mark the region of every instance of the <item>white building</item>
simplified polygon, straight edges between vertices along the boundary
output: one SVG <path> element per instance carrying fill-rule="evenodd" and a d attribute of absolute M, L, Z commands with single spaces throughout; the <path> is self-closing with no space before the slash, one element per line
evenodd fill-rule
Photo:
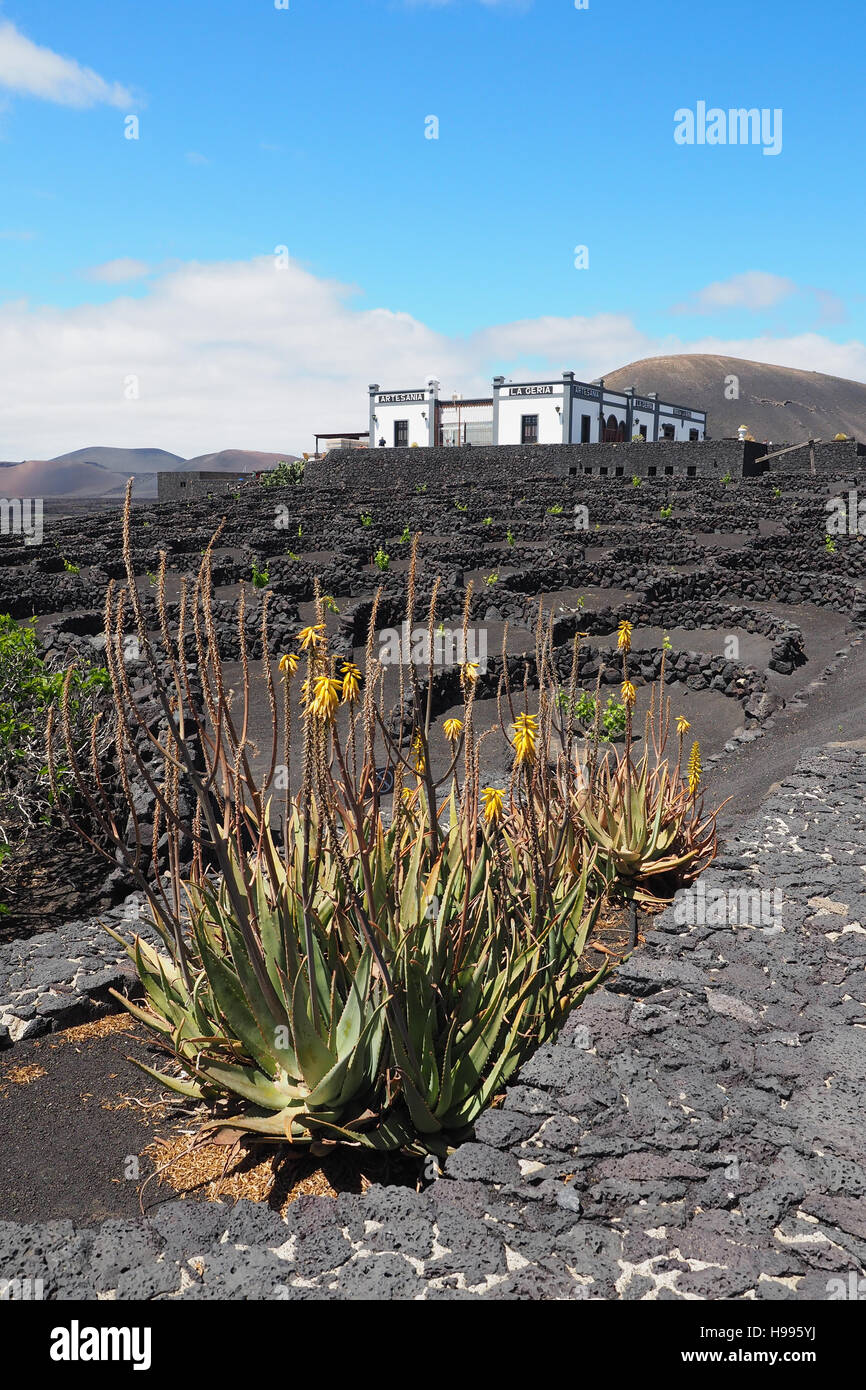
<path fill-rule="evenodd" d="M 491 398 L 440 397 L 437 380 L 415 390 L 382 391 L 377 383 L 369 386 L 370 447 L 398 447 L 477 444 L 510 445 L 615 442 L 641 435 L 645 440 L 703 440 L 706 435 L 707 411 L 660 402 L 656 392 L 641 397 L 633 387 L 618 392 L 606 387 L 603 378 L 589 384 L 576 380 L 573 372 L 564 372 L 558 380 L 513 383 L 500 376 L 494 378 Z"/>

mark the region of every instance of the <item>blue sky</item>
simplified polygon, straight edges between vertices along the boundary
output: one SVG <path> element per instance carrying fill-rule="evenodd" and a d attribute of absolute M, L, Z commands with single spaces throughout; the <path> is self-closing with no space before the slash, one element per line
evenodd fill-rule
<path fill-rule="evenodd" d="M 864 19 L 850 4 L 735 0 L 723 6 L 595 0 L 579 11 L 572 0 L 292 0 L 281 10 L 270 0 L 142 0 L 133 6 L 110 0 L 0 0 L 0 458 L 41 457 L 88 443 L 151 444 L 187 454 L 220 447 L 307 448 L 311 429 L 362 427 L 367 381 L 406 386 L 433 372 L 450 388 L 474 390 L 495 372 L 537 375 L 569 368 L 589 376 L 664 351 L 716 351 L 866 379 L 861 88 Z M 706 106 L 782 109 L 782 149 L 775 156 L 754 145 L 677 145 L 674 112 Z M 589 269 L 574 268 L 577 245 L 588 247 Z M 139 121 L 139 139 L 123 138 L 129 115 Z M 438 140 L 424 138 L 429 116 L 439 119 Z"/>

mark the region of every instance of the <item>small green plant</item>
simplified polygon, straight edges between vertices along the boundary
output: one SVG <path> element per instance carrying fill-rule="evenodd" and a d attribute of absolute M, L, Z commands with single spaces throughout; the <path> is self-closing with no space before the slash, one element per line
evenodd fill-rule
<path fill-rule="evenodd" d="M 65 556 L 61 556 L 64 570 L 68 573 L 75 575 L 80 574 L 80 566 L 68 560 Z"/>
<path fill-rule="evenodd" d="M 374 562 L 381 572 L 388 571 L 390 561 L 390 557 L 380 545 L 374 557 Z"/>
<path fill-rule="evenodd" d="M 492 525 L 493 521 L 492 516 L 489 516 L 484 519 L 482 524 L 486 526 Z"/>
<path fill-rule="evenodd" d="M 556 516 L 561 515 L 563 511 L 563 506 L 561 503 L 555 503 L 547 509 L 548 514 Z"/>
<path fill-rule="evenodd" d="M 773 494 L 774 498 L 781 498 L 782 494 L 782 489 L 778 486 L 773 487 Z"/>
<path fill-rule="evenodd" d="M 824 544 L 826 553 L 831 555 L 836 553 L 837 547 L 835 538 L 828 533 L 825 536 Z"/>
<path fill-rule="evenodd" d="M 595 723 L 597 717 L 598 703 L 594 697 L 583 690 L 572 699 L 566 691 L 560 690 L 557 696 L 557 705 L 561 711 L 574 717 L 587 733 Z M 600 735 L 603 741 L 612 741 L 625 732 L 627 723 L 627 711 L 625 705 L 611 696 L 599 717 Z"/>
<path fill-rule="evenodd" d="M 403 544 L 409 544 L 411 541 L 411 536 L 408 523 L 405 525 L 399 541 Z"/>
<path fill-rule="evenodd" d="M 46 764 L 45 726 L 49 708 L 59 706 L 63 695 L 65 671 L 50 669 L 41 653 L 35 629 L 36 618 L 19 624 L 9 614 L 0 614 L 0 824 L 24 826 L 48 819 L 53 801 Z M 68 704 L 70 727 L 77 747 L 88 750 L 99 698 L 111 682 L 105 667 L 75 667 L 70 678 Z M 65 761 L 58 768 L 58 784 L 65 793 L 74 793 Z M 100 746 L 104 747 L 104 737 L 99 733 Z"/>
<path fill-rule="evenodd" d="M 498 581 L 499 577 L 498 571 L 493 571 L 486 577 L 486 585 L 493 585 Z"/>
<path fill-rule="evenodd" d="M 291 461 L 282 460 L 272 469 L 262 474 L 259 480 L 261 486 L 268 488 L 297 484 L 303 481 L 305 464 L 303 458 Z"/>
<path fill-rule="evenodd" d="M 372 513 L 367 512 L 360 512 L 360 518 L 362 525 L 366 528 L 372 527 L 373 521 Z"/>
<path fill-rule="evenodd" d="M 427 492 L 427 483 L 417 483 L 416 486 L 416 493 L 422 494 Z"/>
<path fill-rule="evenodd" d="M 670 502 L 661 507 L 659 514 L 662 520 L 669 520 L 672 514 L 672 505 Z"/>
<path fill-rule="evenodd" d="M 625 705 L 612 696 L 608 698 L 606 707 L 602 713 L 601 720 L 604 738 L 610 741 L 625 733 L 627 722 L 627 711 Z"/>
<path fill-rule="evenodd" d="M 292 561 L 296 562 L 300 560 L 300 555 L 290 549 L 286 553 L 287 558 Z"/>
<path fill-rule="evenodd" d="M 255 589 L 262 589 L 266 587 L 270 577 L 268 568 L 259 568 L 258 562 L 254 560 L 252 563 L 252 582 Z"/>
<path fill-rule="evenodd" d="M 726 485 L 730 484 L 733 480 L 732 474 L 728 470 L 721 478 L 722 484 Z"/>
<path fill-rule="evenodd" d="M 515 543 L 515 537 L 509 525 L 506 534 L 506 541 L 509 546 L 513 546 Z"/>
<path fill-rule="evenodd" d="M 671 651 L 673 649 L 673 645 L 667 632 L 664 632 L 662 642 L 663 650 L 667 652 Z"/>
<path fill-rule="evenodd" d="M 146 570 L 146 576 L 151 586 L 156 587 L 158 583 L 158 575 L 154 572 L 150 570 Z"/>
<path fill-rule="evenodd" d="M 455 501 L 455 508 L 459 511 L 464 513 L 468 511 L 468 504 L 459 501 Z"/>
<path fill-rule="evenodd" d="M 640 488 L 642 484 L 642 481 L 639 475 L 636 474 L 632 476 L 632 486 L 635 488 Z"/>
<path fill-rule="evenodd" d="M 595 717 L 596 707 L 596 700 L 586 692 L 582 691 L 572 699 L 566 691 L 560 690 L 557 696 L 557 705 L 565 714 L 570 714 L 585 726 L 591 724 Z"/>
<path fill-rule="evenodd" d="M 326 609 L 333 614 L 338 614 L 340 610 L 338 605 L 332 595 L 323 595 L 322 601 Z"/>

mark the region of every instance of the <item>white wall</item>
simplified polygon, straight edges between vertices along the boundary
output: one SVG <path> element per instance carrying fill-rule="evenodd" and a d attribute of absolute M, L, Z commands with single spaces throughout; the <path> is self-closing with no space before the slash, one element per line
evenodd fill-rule
<path fill-rule="evenodd" d="M 605 428 L 611 415 L 615 417 L 618 425 L 622 425 L 625 432 L 625 438 L 629 439 L 628 424 L 628 405 L 627 398 L 622 394 L 605 391 L 603 410 Z"/>
<path fill-rule="evenodd" d="M 649 412 L 643 409 L 634 408 L 633 415 L 632 435 L 639 433 L 641 425 L 646 427 L 646 437 L 648 442 L 654 442 L 654 431 L 655 427 L 654 412 Z"/>
<path fill-rule="evenodd" d="M 705 421 L 700 419 L 683 419 L 679 416 L 674 414 L 662 404 L 659 415 L 659 440 L 664 438 L 663 424 L 674 425 L 674 437 L 676 441 L 689 441 L 691 429 L 697 429 L 699 439 L 703 439 L 705 435 Z"/>
<path fill-rule="evenodd" d="M 514 392 L 535 390 L 540 384 L 507 383 L 499 389 L 498 444 L 521 444 L 521 421 L 523 415 L 538 415 L 538 442 L 542 444 L 561 444 L 563 436 L 562 410 L 568 408 L 562 381 L 545 385 L 550 387 L 550 394 L 510 394 Z"/>
<path fill-rule="evenodd" d="M 408 445 L 428 446 L 430 438 L 428 420 L 435 406 L 425 391 L 423 401 L 402 401 L 390 402 L 382 398 L 394 393 L 382 392 L 374 398 L 374 414 L 377 418 L 373 422 L 373 445 L 378 447 L 380 438 L 384 437 L 386 447 L 394 447 L 395 422 L 399 420 L 408 420 Z M 415 394 L 403 392 L 398 394 Z"/>
<path fill-rule="evenodd" d="M 596 399 L 589 399 L 574 395 L 572 401 L 571 442 L 576 443 L 581 443 L 581 417 L 587 414 L 590 418 L 590 433 L 589 442 L 596 443 L 599 439 L 599 411 L 600 401 Z"/>

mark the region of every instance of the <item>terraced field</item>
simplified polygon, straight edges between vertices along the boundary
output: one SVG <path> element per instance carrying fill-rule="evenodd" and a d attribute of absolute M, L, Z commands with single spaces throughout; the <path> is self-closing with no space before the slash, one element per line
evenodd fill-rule
<path fill-rule="evenodd" d="M 149 633 L 159 632 L 158 573 L 165 553 L 164 604 L 173 627 L 213 534 L 214 622 L 228 684 L 239 704 L 246 680 L 237 605 L 244 599 L 244 640 L 251 671 L 249 726 L 254 771 L 266 770 L 272 758 L 268 684 L 261 670 L 263 605 L 267 605 L 270 674 L 278 686 L 281 658 L 323 609 L 331 654 L 364 668 L 371 655 L 379 661 L 393 732 L 407 697 L 406 639 L 434 645 L 418 676 L 433 717 L 432 771 L 441 776 L 451 756 L 444 724 L 462 713 L 461 667 L 477 662 L 474 714 L 478 735 L 495 724 L 504 671 L 513 690 L 536 688 L 538 633 L 550 626 L 551 659 L 564 691 L 600 698 L 611 746 L 622 739 L 622 662 L 616 639 L 624 620 L 633 625 L 629 676 L 636 687 L 635 728 L 640 732 L 654 683 L 662 679 L 672 716 L 685 718 L 700 744 L 708 804 L 727 803 L 719 818 L 723 863 L 739 870 L 774 843 L 770 813 L 749 835 L 744 828 L 769 794 L 780 808 L 802 781 L 804 747 L 837 745 L 817 766 L 821 776 L 839 775 L 851 793 L 861 766 L 865 546 L 858 535 L 826 543 L 824 502 L 833 484 L 778 476 L 738 483 L 549 480 L 452 490 L 435 483 L 372 489 L 248 485 L 233 499 L 133 508 L 130 551 Z M 672 1212 L 642 1223 L 625 1262 L 611 1263 L 610 1231 L 651 1192 L 689 1221 L 712 1200 L 732 1211 L 701 1165 L 658 1166 L 666 1144 L 647 1121 L 617 1116 L 608 1076 L 597 1096 L 602 1112 L 569 1143 L 549 1137 L 580 1110 L 559 1063 L 568 1039 L 530 1064 L 498 1113 L 483 1117 L 477 1138 L 448 1159 L 447 1183 L 420 1214 L 441 1248 L 448 1225 L 435 1200 L 454 1203 L 452 1224 L 494 1219 L 523 1234 L 485 1268 L 438 1261 L 398 1269 L 399 1232 L 369 1251 L 358 1234 L 346 1273 L 335 1274 L 299 1205 L 290 1219 L 311 1254 L 296 1287 L 317 1287 L 321 1297 L 352 1297 L 397 1273 L 392 1297 L 446 1297 L 451 1287 L 479 1297 L 726 1297 L 702 1279 L 701 1233 L 695 1224 L 680 1290 L 663 1271 L 680 1257 L 671 1238 L 653 1253 L 650 1226 L 663 1228 Z M 128 1151 L 136 1125 L 104 1080 L 106 1062 L 127 1087 L 129 1071 L 113 1033 L 86 1035 L 71 1074 L 50 1034 L 104 1015 L 112 988 L 131 989 L 131 975 L 101 934 L 99 914 L 120 926 L 138 918 L 133 886 L 122 865 L 109 867 L 50 815 L 4 827 L 12 846 L 0 873 L 0 1040 L 19 1066 L 68 1107 L 70 1086 L 84 1085 L 106 1111 L 106 1144 Z M 0 540 L 0 609 L 22 624 L 32 618 L 48 669 L 99 667 L 103 660 L 105 588 L 125 584 L 120 513 L 51 519 L 39 549 Z M 692 1008 L 696 977 L 677 959 L 704 938 L 684 939 L 668 911 L 660 931 L 641 920 L 641 949 L 585 1011 L 594 1028 L 623 1027 L 629 1009 L 661 1008 L 665 1027 L 695 1029 L 695 1066 L 680 1078 L 703 1097 L 713 1055 L 743 1083 L 726 1049 L 730 1018 L 764 1018 L 765 1004 L 748 962 L 741 965 L 746 996 L 696 1022 Z M 133 1194 L 79 1148 L 60 1200 L 47 1172 L 7 1177 L 5 1217 L 32 1222 L 41 1212 L 88 1221 L 134 1214 Z M 567 1207 L 557 1187 L 569 1163 L 576 1207 L 592 1217 L 600 1242 L 536 1268 L 527 1187 L 539 1212 Z M 712 1257 L 734 1295 L 784 1297 L 808 1290 L 816 1265 L 766 1256 L 772 1291 L 758 1294 L 759 1274 L 737 1275 L 728 1233 L 724 1259 Z M 419 1219 L 406 1188 L 424 1184 L 411 1168 L 376 1171 L 346 1193 L 384 1181 L 370 1210 L 392 1202 L 395 1226 Z M 124 649 L 124 669 L 145 725 L 156 731 L 163 716 L 135 642 Z M 812 989 L 847 981 L 835 1022 L 859 1023 L 862 989 L 806 952 Z M 13 1113 L 25 1154 L 41 1144 L 7 1068 L 0 1077 L 0 1119 Z M 255 1270 L 238 1280 L 216 1263 L 209 1295 L 272 1296 Z M 612 916 L 590 944 L 592 967 L 626 953 L 626 925 Z M 483 778 L 492 788 L 509 786 L 510 750 L 491 738 L 483 742 Z M 823 1181 L 809 1210 L 846 1222 L 827 1202 L 859 1199 L 857 1183 Z M 783 1136 L 744 1158 L 753 1193 L 763 1163 L 778 1187 Z M 167 1209 L 142 1236 L 150 1251 L 166 1237 L 180 1262 L 187 1241 Z M 153 829 L 154 796 L 141 778 L 131 786 L 143 843 Z M 139 1085 L 136 1104 L 154 1116 L 157 1140 L 166 1141 L 159 1090 Z M 176 1292 L 175 1276 L 150 1269 L 140 1289 L 147 1298 Z M 629 1041 L 641 1053 L 640 1085 L 657 1087 L 657 1051 Z M 419 537 L 412 629 L 404 628 L 411 547 Z M 799 875 L 788 899 L 798 923 L 815 907 Z M 707 948 L 700 960 L 711 994 L 727 959 Z M 802 1174 L 778 1209 L 790 1222 L 811 1180 Z M 363 1217 L 365 1199 L 344 1197 L 344 1237 Z M 856 838 L 857 817 L 849 798 L 827 806 Z M 834 841 L 814 832 L 810 864 L 834 858 Z M 121 815 L 123 789 L 109 762 L 103 790 Z M 98 1287 L 134 1297 L 139 1284 L 109 1274 Z M 860 1149 L 843 1124 L 838 1151 L 852 1165 Z M 722 1130 L 705 1141 L 714 1173 L 726 1141 Z M 629 1130 L 629 1141 L 604 1149 L 609 1125 Z M 581 1045 L 613 1068 L 610 1051 L 597 1040 Z M 849 1241 L 839 1269 L 853 1267 L 862 1252 Z M 298 757 L 287 765 L 291 791 L 301 784 Z M 781 841 L 789 860 L 800 851 L 786 827 Z M 741 1112 L 737 1143 L 744 1150 L 749 1122 Z M 304 1192 L 330 1191 L 320 1174 Z M 183 1190 L 207 1196 L 205 1179 Z M 83 1267 L 67 1288 L 86 1287 Z M 706 1251 L 723 1238 L 707 1228 Z M 165 1201 L 151 1184 L 148 1203 Z"/>

